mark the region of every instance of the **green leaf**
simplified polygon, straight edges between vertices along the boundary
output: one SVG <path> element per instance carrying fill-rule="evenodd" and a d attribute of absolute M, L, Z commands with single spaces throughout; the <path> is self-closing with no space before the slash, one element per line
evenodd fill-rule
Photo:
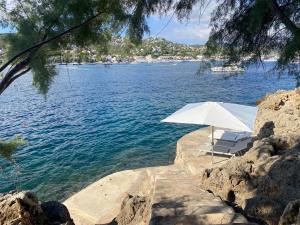
<path fill-rule="evenodd" d="M 13 162 L 12 156 L 17 150 L 19 148 L 22 146 L 26 145 L 27 143 L 23 138 L 19 137 L 16 137 L 10 140 L 6 141 L 4 141 L 0 140 L 0 156 L 7 160 L 8 161 Z"/>

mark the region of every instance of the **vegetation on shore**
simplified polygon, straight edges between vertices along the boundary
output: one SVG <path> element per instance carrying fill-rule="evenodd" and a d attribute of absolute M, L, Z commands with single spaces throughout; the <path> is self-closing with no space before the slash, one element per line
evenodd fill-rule
<path fill-rule="evenodd" d="M 148 59 L 175 59 L 179 60 L 194 59 L 200 58 L 204 52 L 204 46 L 200 45 L 191 45 L 175 43 L 162 38 L 150 38 L 144 39 L 141 43 L 137 45 L 133 43 L 127 38 L 113 38 L 104 49 L 101 45 L 93 45 L 79 47 L 70 45 L 66 47 L 61 51 L 55 52 L 52 57 L 52 61 L 55 63 L 89 63 L 100 62 L 104 63 L 125 62 L 131 62 L 140 56 Z M 2 35 L 2 39 L 0 35 L 0 52 L 6 52 L 8 47 L 5 41 L 5 35 Z"/>

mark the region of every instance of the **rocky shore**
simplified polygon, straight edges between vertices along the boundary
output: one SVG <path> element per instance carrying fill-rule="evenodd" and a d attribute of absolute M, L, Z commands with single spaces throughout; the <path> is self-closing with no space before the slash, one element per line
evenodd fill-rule
<path fill-rule="evenodd" d="M 284 91 L 267 96 L 259 105 L 259 109 L 256 121 L 254 134 L 257 138 L 250 149 L 244 156 L 235 158 L 229 161 L 223 166 L 216 168 L 208 169 L 202 174 L 201 185 L 204 189 L 208 189 L 218 195 L 223 199 L 240 206 L 248 216 L 257 218 L 268 224 L 300 224 L 299 204 L 300 194 L 300 176 L 299 172 L 300 168 L 300 89 L 288 92 Z"/>
<path fill-rule="evenodd" d="M 58 225 L 62 224 L 67 225 L 74 225 L 67 208 L 62 204 L 58 202 L 53 201 L 40 203 L 34 193 L 27 191 L 21 192 L 13 192 L 1 195 L 0 198 L 0 224 L 3 225 Z"/>
<path fill-rule="evenodd" d="M 8 225 L 19 224 L 74 224 L 81 224 L 138 225 L 149 224 L 153 225 L 184 224 L 264 224 L 273 225 L 300 224 L 300 88 L 292 91 L 282 91 L 267 96 L 260 102 L 254 132 L 255 138 L 244 155 L 228 159 L 221 157 L 216 157 L 214 165 L 211 161 L 211 156 L 207 155 L 199 156 L 197 145 L 209 135 L 209 129 L 201 129 L 188 134 L 181 138 L 177 144 L 176 160 L 173 165 L 122 171 L 108 176 L 92 184 L 68 199 L 62 204 L 53 202 L 41 204 L 31 192 L 12 193 L 0 196 L 0 224 Z"/>

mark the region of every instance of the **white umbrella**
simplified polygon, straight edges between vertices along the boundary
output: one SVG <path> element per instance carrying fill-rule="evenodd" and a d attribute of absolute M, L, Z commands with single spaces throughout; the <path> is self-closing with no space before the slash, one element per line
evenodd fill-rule
<path fill-rule="evenodd" d="M 178 123 L 189 124 L 210 125 L 212 128 L 212 152 L 214 142 L 213 131 L 214 127 L 216 127 L 233 130 L 240 131 L 252 132 L 257 111 L 257 107 L 254 107 L 236 104 L 219 102 L 202 102 L 198 103 L 188 104 L 171 115 L 162 121 L 163 122 Z"/>

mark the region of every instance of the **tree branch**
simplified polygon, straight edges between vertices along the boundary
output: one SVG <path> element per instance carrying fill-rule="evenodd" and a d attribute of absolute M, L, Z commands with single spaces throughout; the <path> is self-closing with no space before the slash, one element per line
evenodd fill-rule
<path fill-rule="evenodd" d="M 0 82 L 0 94 L 2 94 L 5 89 L 11 84 L 10 80 L 13 79 L 13 78 L 18 72 L 22 70 L 26 67 L 27 67 L 31 58 L 31 56 L 28 56 L 28 57 L 15 65 L 10 71 L 8 71 L 4 77 Z"/>
<path fill-rule="evenodd" d="M 79 24 L 72 27 L 57 35 L 53 37 L 40 42 L 24 50 L 13 57 L 9 60 L 2 66 L 0 68 L 0 72 L 2 71 L 10 64 L 15 60 L 21 56 L 29 52 L 34 49 L 38 48 L 44 45 L 61 37 L 79 28 L 84 25 L 88 24 L 88 23 L 103 13 L 101 12 L 100 12 L 95 15 L 90 17 L 86 20 Z"/>
<path fill-rule="evenodd" d="M 8 80 L 6 87 L 4 89 L 0 89 L 0 96 L 6 88 L 14 81 L 18 78 L 25 74 L 31 70 L 31 68 L 27 68 L 26 70 L 22 71 L 18 74 L 14 75 L 10 80 Z"/>
<path fill-rule="evenodd" d="M 15 74 L 26 67 L 29 63 L 32 57 L 37 50 L 44 45 L 61 37 L 85 25 L 103 13 L 101 11 L 93 16 L 90 17 L 81 23 L 72 27 L 57 35 L 51 38 L 47 39 L 46 38 L 46 34 L 43 38 L 42 41 L 24 50 L 13 57 L 9 60 L 0 68 L 0 72 L 2 71 L 8 66 L 22 56 L 28 53 L 29 53 L 29 56 L 28 56 L 23 60 L 15 65 L 12 69 L 7 72 L 0 82 L 0 96 L 6 88 L 16 79 L 31 70 L 29 68 L 23 71 L 16 75 Z"/>
<path fill-rule="evenodd" d="M 296 26 L 296 25 L 282 10 L 278 4 L 276 0 L 273 0 L 271 4 L 272 6 L 272 7 L 279 17 L 284 25 L 285 25 L 287 29 L 291 31 L 295 36 L 299 36 L 300 34 L 300 28 Z"/>

